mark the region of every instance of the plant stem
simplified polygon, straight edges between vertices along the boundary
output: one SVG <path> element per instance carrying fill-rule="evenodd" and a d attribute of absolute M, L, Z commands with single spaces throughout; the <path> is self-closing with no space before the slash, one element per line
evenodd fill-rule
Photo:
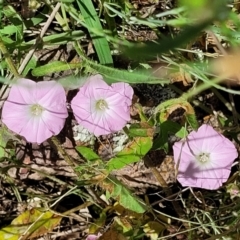
<path fill-rule="evenodd" d="M 12 60 L 8 51 L 4 44 L 3 40 L 2 39 L 0 35 L 0 50 L 5 58 L 7 64 L 9 68 L 11 73 L 13 74 L 15 78 L 19 78 L 20 76 L 15 65 Z"/>

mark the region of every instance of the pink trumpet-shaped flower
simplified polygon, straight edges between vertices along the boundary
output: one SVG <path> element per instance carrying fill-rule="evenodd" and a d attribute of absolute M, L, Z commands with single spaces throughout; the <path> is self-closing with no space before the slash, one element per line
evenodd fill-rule
<path fill-rule="evenodd" d="M 90 132 L 94 134 L 95 136 L 104 135 L 118 131 L 122 129 L 130 119 L 130 106 L 132 102 L 133 91 L 132 87 L 128 84 L 124 83 L 115 83 L 110 86 L 105 83 L 101 75 L 95 75 L 88 78 L 87 82 L 82 86 L 77 94 L 73 99 L 71 103 L 74 115 L 79 124 L 86 128 Z"/>
<path fill-rule="evenodd" d="M 204 124 L 196 131 L 192 131 L 188 136 L 185 142 L 184 141 L 176 142 L 173 147 L 174 155 L 174 159 L 177 166 L 179 164 L 177 180 L 184 186 L 196 187 L 200 188 L 209 189 L 218 189 L 225 182 L 226 182 L 230 174 L 231 166 L 233 162 L 238 156 L 237 150 L 232 142 L 221 134 L 216 131 L 209 125 Z"/>
<path fill-rule="evenodd" d="M 50 137 L 59 133 L 62 129 L 64 125 L 66 117 L 68 116 L 65 91 L 61 85 L 54 81 L 45 81 L 37 83 L 28 79 L 19 79 L 11 88 L 8 98 L 3 105 L 2 114 L 2 122 L 11 130 L 26 138 L 27 141 L 40 144 Z"/>

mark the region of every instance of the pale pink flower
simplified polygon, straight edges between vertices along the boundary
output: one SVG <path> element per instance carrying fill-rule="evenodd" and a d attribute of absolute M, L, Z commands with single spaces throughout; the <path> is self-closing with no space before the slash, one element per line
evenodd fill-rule
<path fill-rule="evenodd" d="M 98 235 L 92 234 L 88 235 L 86 239 L 87 240 L 98 240 L 101 235 L 102 237 L 102 234 L 98 233 Z"/>
<path fill-rule="evenodd" d="M 59 133 L 64 126 L 65 120 L 68 115 L 66 104 L 66 96 L 63 87 L 55 81 L 45 81 L 37 83 L 28 79 L 19 79 L 11 88 L 8 98 L 3 105 L 2 114 L 2 121 L 9 129 L 26 138 L 27 141 L 40 144 L 50 137 Z"/>
<path fill-rule="evenodd" d="M 133 91 L 132 87 L 128 84 L 124 83 L 115 83 L 110 86 L 105 83 L 101 75 L 95 75 L 88 78 L 87 82 L 82 86 L 77 94 L 73 99 L 71 103 L 72 109 L 75 117 L 79 124 L 86 128 L 90 132 L 94 134 L 95 136 L 104 135 L 118 131 L 122 129 L 130 119 L 130 106 L 132 102 Z"/>
<path fill-rule="evenodd" d="M 232 142 L 221 134 L 216 131 L 209 125 L 204 124 L 196 131 L 192 131 L 187 137 L 186 141 L 176 142 L 173 147 L 174 154 L 174 158 L 176 165 L 179 163 L 178 174 L 177 178 L 180 183 L 184 186 L 197 187 L 207 189 L 218 189 L 225 182 L 226 182 L 230 174 L 231 166 L 233 162 L 238 156 L 237 150 Z"/>

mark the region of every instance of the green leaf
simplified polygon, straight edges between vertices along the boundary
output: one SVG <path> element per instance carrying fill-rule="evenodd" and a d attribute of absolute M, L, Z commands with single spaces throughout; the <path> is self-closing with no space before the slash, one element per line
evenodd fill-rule
<path fill-rule="evenodd" d="M 61 2 L 66 3 L 71 3 L 75 1 L 76 0 L 61 0 Z"/>
<path fill-rule="evenodd" d="M 38 60 L 36 56 L 33 56 L 27 64 L 26 67 L 25 66 L 23 73 L 22 71 L 22 76 L 26 76 L 30 70 L 34 69 L 35 68 L 37 64 L 37 60 Z"/>
<path fill-rule="evenodd" d="M 185 114 L 186 119 L 190 126 L 195 130 L 197 130 L 199 126 L 197 119 L 195 114 Z"/>
<path fill-rule="evenodd" d="M 179 124 L 168 120 L 160 124 L 160 132 L 158 136 L 154 139 L 152 150 L 162 149 L 166 152 L 168 152 L 168 143 L 169 133 L 170 133 L 177 136 L 178 137 L 183 138 L 187 136 L 187 132 L 186 129 Z"/>
<path fill-rule="evenodd" d="M 149 125 L 146 123 L 140 123 L 138 124 L 131 124 L 130 129 L 129 127 L 127 134 L 129 135 L 127 136 L 134 137 L 153 137 L 155 131 L 154 127 Z"/>
<path fill-rule="evenodd" d="M 72 69 L 76 69 L 84 67 L 84 66 L 92 68 L 94 71 L 99 73 L 103 75 L 106 82 L 110 84 L 112 83 L 119 82 L 124 82 L 132 84 L 143 83 L 155 84 L 158 83 L 162 84 L 169 83 L 169 80 L 164 79 L 160 79 L 150 75 L 152 74 L 148 71 L 141 71 L 131 72 L 124 70 L 118 70 L 118 69 L 105 66 L 96 63 L 87 59 L 86 58 L 84 62 L 76 63 L 68 63 L 59 61 L 55 61 L 41 66 L 36 68 L 32 71 L 32 75 L 37 77 L 61 71 Z M 75 77 L 74 76 L 75 80 L 80 79 L 86 79 L 83 77 Z"/>
<path fill-rule="evenodd" d="M 76 149 L 87 161 L 95 161 L 100 159 L 100 157 L 91 149 L 87 147 L 83 146 L 77 146 Z"/>
<path fill-rule="evenodd" d="M 44 9 L 41 10 L 41 13 L 40 13 L 36 15 L 35 15 L 29 19 L 26 20 L 25 23 L 27 29 L 29 29 L 29 28 L 37 25 L 42 22 L 46 19 L 46 15 L 48 14 L 49 9 L 46 5 L 44 8 Z"/>
<path fill-rule="evenodd" d="M 3 12 L 4 14 L 14 26 L 16 29 L 16 42 L 20 42 L 23 37 L 23 31 L 24 27 L 23 23 L 24 23 L 21 17 L 20 16 L 11 5 L 8 4 L 7 6 L 3 8 Z"/>
<path fill-rule="evenodd" d="M 180 47 L 184 44 L 186 44 L 190 40 L 194 38 L 203 30 L 212 23 L 212 19 L 208 19 L 204 21 L 189 27 L 185 28 L 182 33 L 172 38 L 168 37 L 163 39 L 156 43 L 157 42 L 141 43 L 137 44 L 135 43 L 130 47 L 124 47 L 123 50 L 125 55 L 132 58 L 133 59 L 151 58 L 157 54 L 160 54 L 165 53 L 178 47 Z"/>
<path fill-rule="evenodd" d="M 70 63 L 59 61 L 54 61 L 47 64 L 36 68 L 32 70 L 32 75 L 35 76 L 39 77 L 40 76 L 49 75 L 49 74 L 63 71 L 67 70 L 74 69 L 82 67 L 82 63 Z"/>
<path fill-rule="evenodd" d="M 15 43 L 16 42 L 11 39 L 11 38 L 4 36 L 2 36 L 2 39 L 3 43 L 7 45 Z"/>
<path fill-rule="evenodd" d="M 109 172 L 113 170 L 120 169 L 127 165 L 138 161 L 144 156 L 145 156 L 152 146 L 152 137 L 135 137 L 132 142 L 129 144 L 120 152 L 115 157 L 111 159 L 107 162 L 106 166 Z"/>
<path fill-rule="evenodd" d="M 104 76 L 105 81 L 110 84 L 112 83 L 119 82 L 124 82 L 132 84 L 144 83 L 153 84 L 159 83 L 161 84 L 170 83 L 170 81 L 165 79 L 160 79 L 156 77 L 155 78 L 151 72 L 146 70 L 144 71 L 135 71 L 131 72 L 124 70 L 118 70 L 118 69 L 105 66 L 96 63 L 90 60 L 86 57 L 84 55 L 81 50 L 81 46 L 76 42 L 75 42 L 74 46 L 79 56 L 84 59 L 85 64 L 84 65 L 91 68 L 96 72 L 99 73 Z"/>
<path fill-rule="evenodd" d="M 0 126 L 0 158 L 7 157 L 9 154 L 6 148 L 7 144 L 10 139 L 17 140 L 17 138 L 11 133 L 9 131 L 6 127 L 2 126 L 1 128 Z"/>
<path fill-rule="evenodd" d="M 86 60 L 86 64 L 88 65 L 94 70 L 104 76 L 104 78 L 109 84 L 117 82 L 125 82 L 131 84 L 147 83 L 152 84 L 160 83 L 161 84 L 170 83 L 170 81 L 165 79 L 160 79 L 156 77 L 152 76 L 151 72 L 146 70 L 142 71 L 136 71 L 130 72 L 125 70 L 121 70 L 101 65 L 87 59 Z"/>
<path fill-rule="evenodd" d="M 10 35 L 15 34 L 16 34 L 17 30 L 17 28 L 16 27 L 12 25 L 7 25 L 9 26 L 6 26 L 2 29 L 0 29 L 0 33 L 3 34 L 10 36 Z"/>
<path fill-rule="evenodd" d="M 91 0 L 87 0 L 81 1 L 83 0 L 77 0 L 77 3 L 79 7 L 86 24 L 86 25 L 90 27 L 87 29 L 95 28 L 99 31 L 103 32 L 103 29 L 101 25 L 100 20 L 95 9 Z M 97 36 L 94 32 L 89 31 L 90 34 L 95 48 L 100 62 L 102 64 L 111 65 L 114 63 L 113 62 L 109 45 L 105 37 L 101 36 Z"/>
<path fill-rule="evenodd" d="M 132 211 L 139 213 L 143 213 L 145 212 L 147 208 L 146 207 L 141 201 L 140 199 L 132 194 L 130 190 L 114 177 L 112 177 L 108 179 L 103 180 L 102 187 L 107 190 L 107 197 L 109 198 L 111 197 L 117 200 L 121 206 L 122 205 L 125 208 Z"/>
<path fill-rule="evenodd" d="M 44 36 L 41 40 L 44 45 L 58 45 L 65 44 L 70 41 L 77 41 L 81 39 L 85 36 L 85 33 L 84 32 L 80 30 L 75 30 L 77 31 L 70 31 L 57 34 L 52 34 L 48 36 Z M 21 50 L 25 50 L 31 48 L 35 43 L 36 39 L 31 40 L 27 42 L 25 42 L 17 43 L 17 46 L 16 43 L 16 42 L 7 38 L 8 39 L 3 39 L 4 43 L 11 49 L 15 49 L 17 47 Z"/>

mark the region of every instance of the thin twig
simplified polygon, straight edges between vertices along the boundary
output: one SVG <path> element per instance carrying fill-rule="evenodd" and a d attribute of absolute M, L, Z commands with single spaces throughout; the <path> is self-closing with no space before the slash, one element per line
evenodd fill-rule
<path fill-rule="evenodd" d="M 39 41 L 41 41 L 41 40 L 45 34 L 53 20 L 56 14 L 61 6 L 61 2 L 58 2 L 52 12 L 44 26 L 41 31 L 40 34 L 36 40 L 36 41 L 32 48 L 26 56 L 20 66 L 18 70 L 19 73 L 21 74 L 28 63 L 32 57 L 38 45 Z"/>

